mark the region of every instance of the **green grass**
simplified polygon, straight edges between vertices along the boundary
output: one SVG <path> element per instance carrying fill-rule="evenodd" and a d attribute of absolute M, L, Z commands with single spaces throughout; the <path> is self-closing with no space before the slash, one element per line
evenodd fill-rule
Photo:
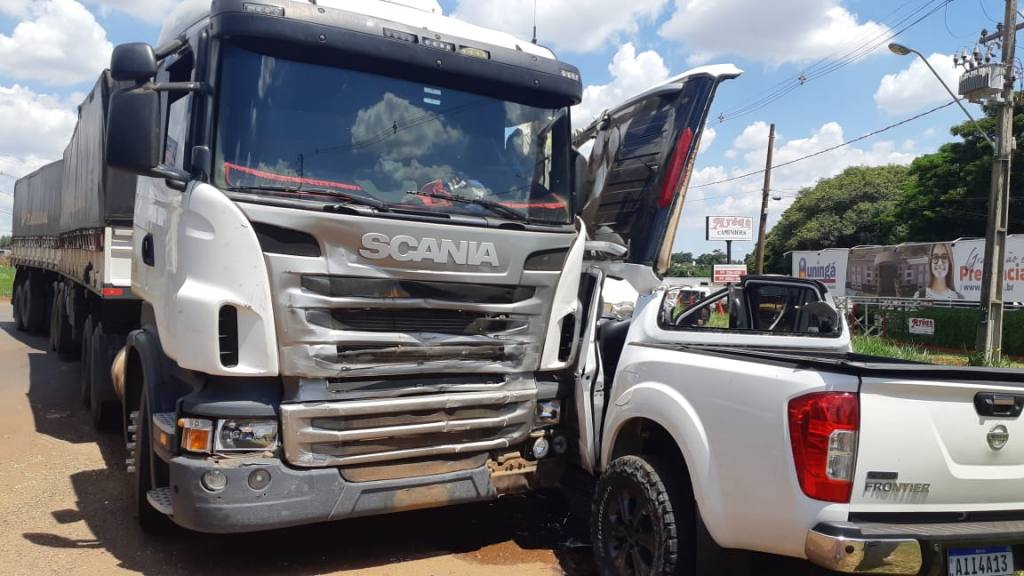
<path fill-rule="evenodd" d="M 975 353 L 968 351 L 957 352 L 946 349 L 930 349 L 925 346 L 894 341 L 872 336 L 853 335 L 853 351 L 859 354 L 883 357 L 948 366 L 973 366 L 982 365 Z M 990 364 L 991 367 L 1024 369 L 1024 362 L 1014 358 L 1008 358 L 1004 356 L 999 362 Z"/>
<path fill-rule="evenodd" d="M 9 298 L 12 294 L 12 289 L 15 273 L 14 267 L 8 266 L 0 266 L 0 297 Z"/>

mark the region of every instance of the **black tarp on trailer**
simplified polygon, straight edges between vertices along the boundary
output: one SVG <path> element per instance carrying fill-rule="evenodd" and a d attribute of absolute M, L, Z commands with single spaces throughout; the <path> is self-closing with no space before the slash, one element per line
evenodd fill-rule
<path fill-rule="evenodd" d="M 64 173 L 64 162 L 60 160 L 44 166 L 16 181 L 14 188 L 13 225 L 13 237 L 54 236 L 59 234 L 60 228 L 62 184 Z"/>
<path fill-rule="evenodd" d="M 108 224 L 120 222 L 127 223 L 132 219 L 137 178 L 131 174 L 107 167 L 105 161 L 105 144 L 107 112 L 111 93 L 128 84 L 113 82 L 108 71 L 104 71 L 90 93 L 79 107 L 79 119 L 70 142 L 64 152 L 64 167 L 63 190 L 60 212 L 60 232 L 102 227 Z"/>

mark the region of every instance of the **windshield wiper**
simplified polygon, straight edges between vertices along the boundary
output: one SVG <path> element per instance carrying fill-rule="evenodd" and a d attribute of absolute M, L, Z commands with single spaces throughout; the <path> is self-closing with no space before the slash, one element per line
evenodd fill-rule
<path fill-rule="evenodd" d="M 421 196 L 460 203 L 477 205 L 488 209 L 493 213 L 500 215 L 512 220 L 525 222 L 529 221 L 529 218 L 516 210 L 496 202 L 463 196 L 416 191 L 408 193 L 418 196 Z"/>
<path fill-rule="evenodd" d="M 285 193 L 293 195 L 300 194 L 317 194 L 343 198 L 354 204 L 372 207 L 381 210 L 386 209 L 386 203 L 378 199 L 367 196 L 355 194 L 351 192 L 337 190 L 323 187 L 316 188 L 302 187 L 300 191 L 298 188 L 272 185 L 253 185 L 251 186 L 237 186 L 229 188 L 229 190 L 236 191 L 243 191 L 250 190 L 276 192 Z"/>

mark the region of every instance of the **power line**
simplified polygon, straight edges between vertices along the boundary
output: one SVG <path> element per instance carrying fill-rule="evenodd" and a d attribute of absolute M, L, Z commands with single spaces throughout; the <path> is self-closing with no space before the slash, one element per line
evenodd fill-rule
<path fill-rule="evenodd" d="M 745 105 L 719 115 L 719 123 L 735 118 L 751 114 L 764 108 L 787 95 L 807 83 L 824 77 L 864 58 L 897 36 L 926 19 L 940 9 L 947 6 L 955 0 L 940 0 L 940 3 L 932 5 L 937 0 L 929 0 L 893 24 L 872 36 L 833 61 L 832 55 L 816 62 L 796 77 L 781 82 L 770 89 L 760 98 L 752 101 Z M 901 10 L 902 6 L 894 12 Z M 895 27 L 895 31 L 890 32 Z"/>
<path fill-rule="evenodd" d="M 957 103 L 957 101 L 951 101 L 926 111 L 855 138 L 819 151 L 785 162 L 773 165 L 771 169 L 777 169 L 845 147 L 921 118 Z M 736 176 L 723 179 L 695 186 L 691 186 L 690 189 L 698 189 L 734 181 L 764 173 L 766 169 L 760 169 Z"/>

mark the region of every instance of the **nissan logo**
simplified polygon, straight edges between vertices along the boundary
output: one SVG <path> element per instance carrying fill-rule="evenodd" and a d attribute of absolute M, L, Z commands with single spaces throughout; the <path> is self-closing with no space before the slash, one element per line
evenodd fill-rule
<path fill-rule="evenodd" d="M 1003 448 L 1009 440 L 1009 434 L 1007 428 L 1003 425 L 997 425 L 990 430 L 987 435 L 987 441 L 990 448 L 997 451 Z"/>

